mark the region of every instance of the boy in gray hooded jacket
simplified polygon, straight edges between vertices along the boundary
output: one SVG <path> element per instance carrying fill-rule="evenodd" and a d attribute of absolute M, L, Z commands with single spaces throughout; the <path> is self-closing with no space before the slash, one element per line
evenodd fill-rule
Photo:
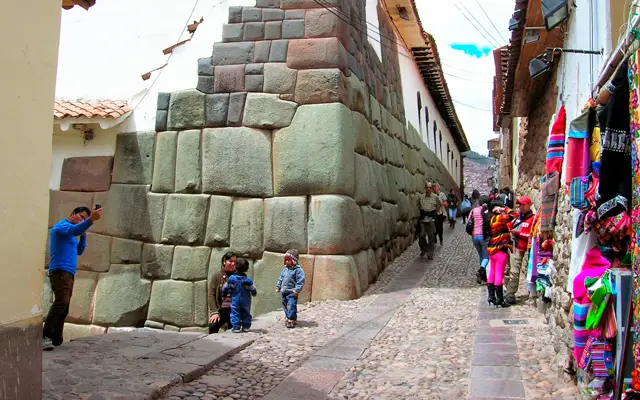
<path fill-rule="evenodd" d="M 287 319 L 286 324 L 286 328 L 293 328 L 297 320 L 297 302 L 299 293 L 302 291 L 305 279 L 305 273 L 298 263 L 299 259 L 299 255 L 298 251 L 294 249 L 290 249 L 285 253 L 284 260 L 284 268 L 279 277 L 276 287 L 276 292 L 280 292 L 282 296 L 282 302 L 285 315 Z"/>

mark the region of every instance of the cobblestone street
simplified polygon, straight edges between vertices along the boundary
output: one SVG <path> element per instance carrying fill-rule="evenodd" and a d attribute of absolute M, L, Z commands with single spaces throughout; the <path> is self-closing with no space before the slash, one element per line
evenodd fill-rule
<path fill-rule="evenodd" d="M 435 261 L 419 258 L 417 245 L 413 246 L 387 268 L 376 283 L 359 300 L 344 302 L 332 301 L 307 304 L 301 307 L 299 328 L 287 331 L 282 323 L 273 325 L 251 345 L 194 381 L 172 389 L 166 399 L 294 399 L 493 399 L 577 399 L 577 389 L 555 360 L 549 330 L 540 314 L 531 306 L 519 305 L 506 309 L 489 308 L 485 303 L 486 290 L 475 283 L 477 255 L 463 226 L 458 226 L 454 232 L 445 227 L 445 245 L 438 245 Z M 517 319 L 527 321 L 526 325 L 506 327 L 503 321 Z"/>

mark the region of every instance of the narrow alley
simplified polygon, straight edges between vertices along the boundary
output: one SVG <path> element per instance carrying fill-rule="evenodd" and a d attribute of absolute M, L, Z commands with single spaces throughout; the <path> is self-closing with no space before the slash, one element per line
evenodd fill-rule
<path fill-rule="evenodd" d="M 447 236 L 434 261 L 420 260 L 416 244 L 396 260 L 362 298 L 354 301 L 312 303 L 302 306 L 300 329 L 286 330 L 283 323 L 274 324 L 249 347 L 213 368 L 205 375 L 187 384 L 173 388 L 164 398 L 171 399 L 301 399 L 492 399 L 499 398 L 522 399 L 577 399 L 576 388 L 554 361 L 555 352 L 551 344 L 547 325 L 540 322 L 541 315 L 531 306 L 520 305 L 505 309 L 488 308 L 485 289 L 476 284 L 474 275 L 477 256 L 462 226 Z M 519 319 L 529 322 L 515 328 L 500 327 L 503 320 Z"/>

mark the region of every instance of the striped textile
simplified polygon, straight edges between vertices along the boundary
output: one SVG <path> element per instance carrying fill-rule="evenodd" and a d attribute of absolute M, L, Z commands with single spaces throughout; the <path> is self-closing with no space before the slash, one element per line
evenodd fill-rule
<path fill-rule="evenodd" d="M 566 112 L 564 106 L 559 109 L 557 117 L 552 127 L 547 147 L 546 164 L 546 173 L 549 174 L 553 172 L 559 172 L 562 170 L 562 166 L 564 155 L 565 134 L 566 126 Z"/>
<path fill-rule="evenodd" d="M 509 223 L 517 218 L 518 214 L 516 211 L 506 208 L 505 211 L 500 214 L 493 215 L 490 220 L 489 232 L 490 236 L 488 246 L 488 254 L 491 255 L 495 254 L 500 251 L 508 250 L 512 250 L 513 248 L 511 237 L 508 226 Z"/>
<path fill-rule="evenodd" d="M 573 353 L 575 361 L 580 361 L 582 357 L 584 349 L 589 338 L 591 331 L 585 329 L 587 316 L 590 305 L 589 303 L 583 304 L 574 301 L 573 309 L 574 317 L 574 348 Z"/>
<path fill-rule="evenodd" d="M 541 178 L 541 198 L 540 221 L 540 231 L 550 231 L 554 229 L 558 203 L 558 192 L 560 181 L 559 176 L 559 172 L 553 172 Z"/>

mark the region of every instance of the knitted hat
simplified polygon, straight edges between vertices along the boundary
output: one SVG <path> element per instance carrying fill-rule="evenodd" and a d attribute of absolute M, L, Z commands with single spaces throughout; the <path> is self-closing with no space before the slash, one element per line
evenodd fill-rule
<path fill-rule="evenodd" d="M 296 263 L 294 264 L 298 264 L 299 259 L 299 255 L 298 251 L 294 249 L 290 249 L 285 253 L 285 257 L 289 257 Z"/>

